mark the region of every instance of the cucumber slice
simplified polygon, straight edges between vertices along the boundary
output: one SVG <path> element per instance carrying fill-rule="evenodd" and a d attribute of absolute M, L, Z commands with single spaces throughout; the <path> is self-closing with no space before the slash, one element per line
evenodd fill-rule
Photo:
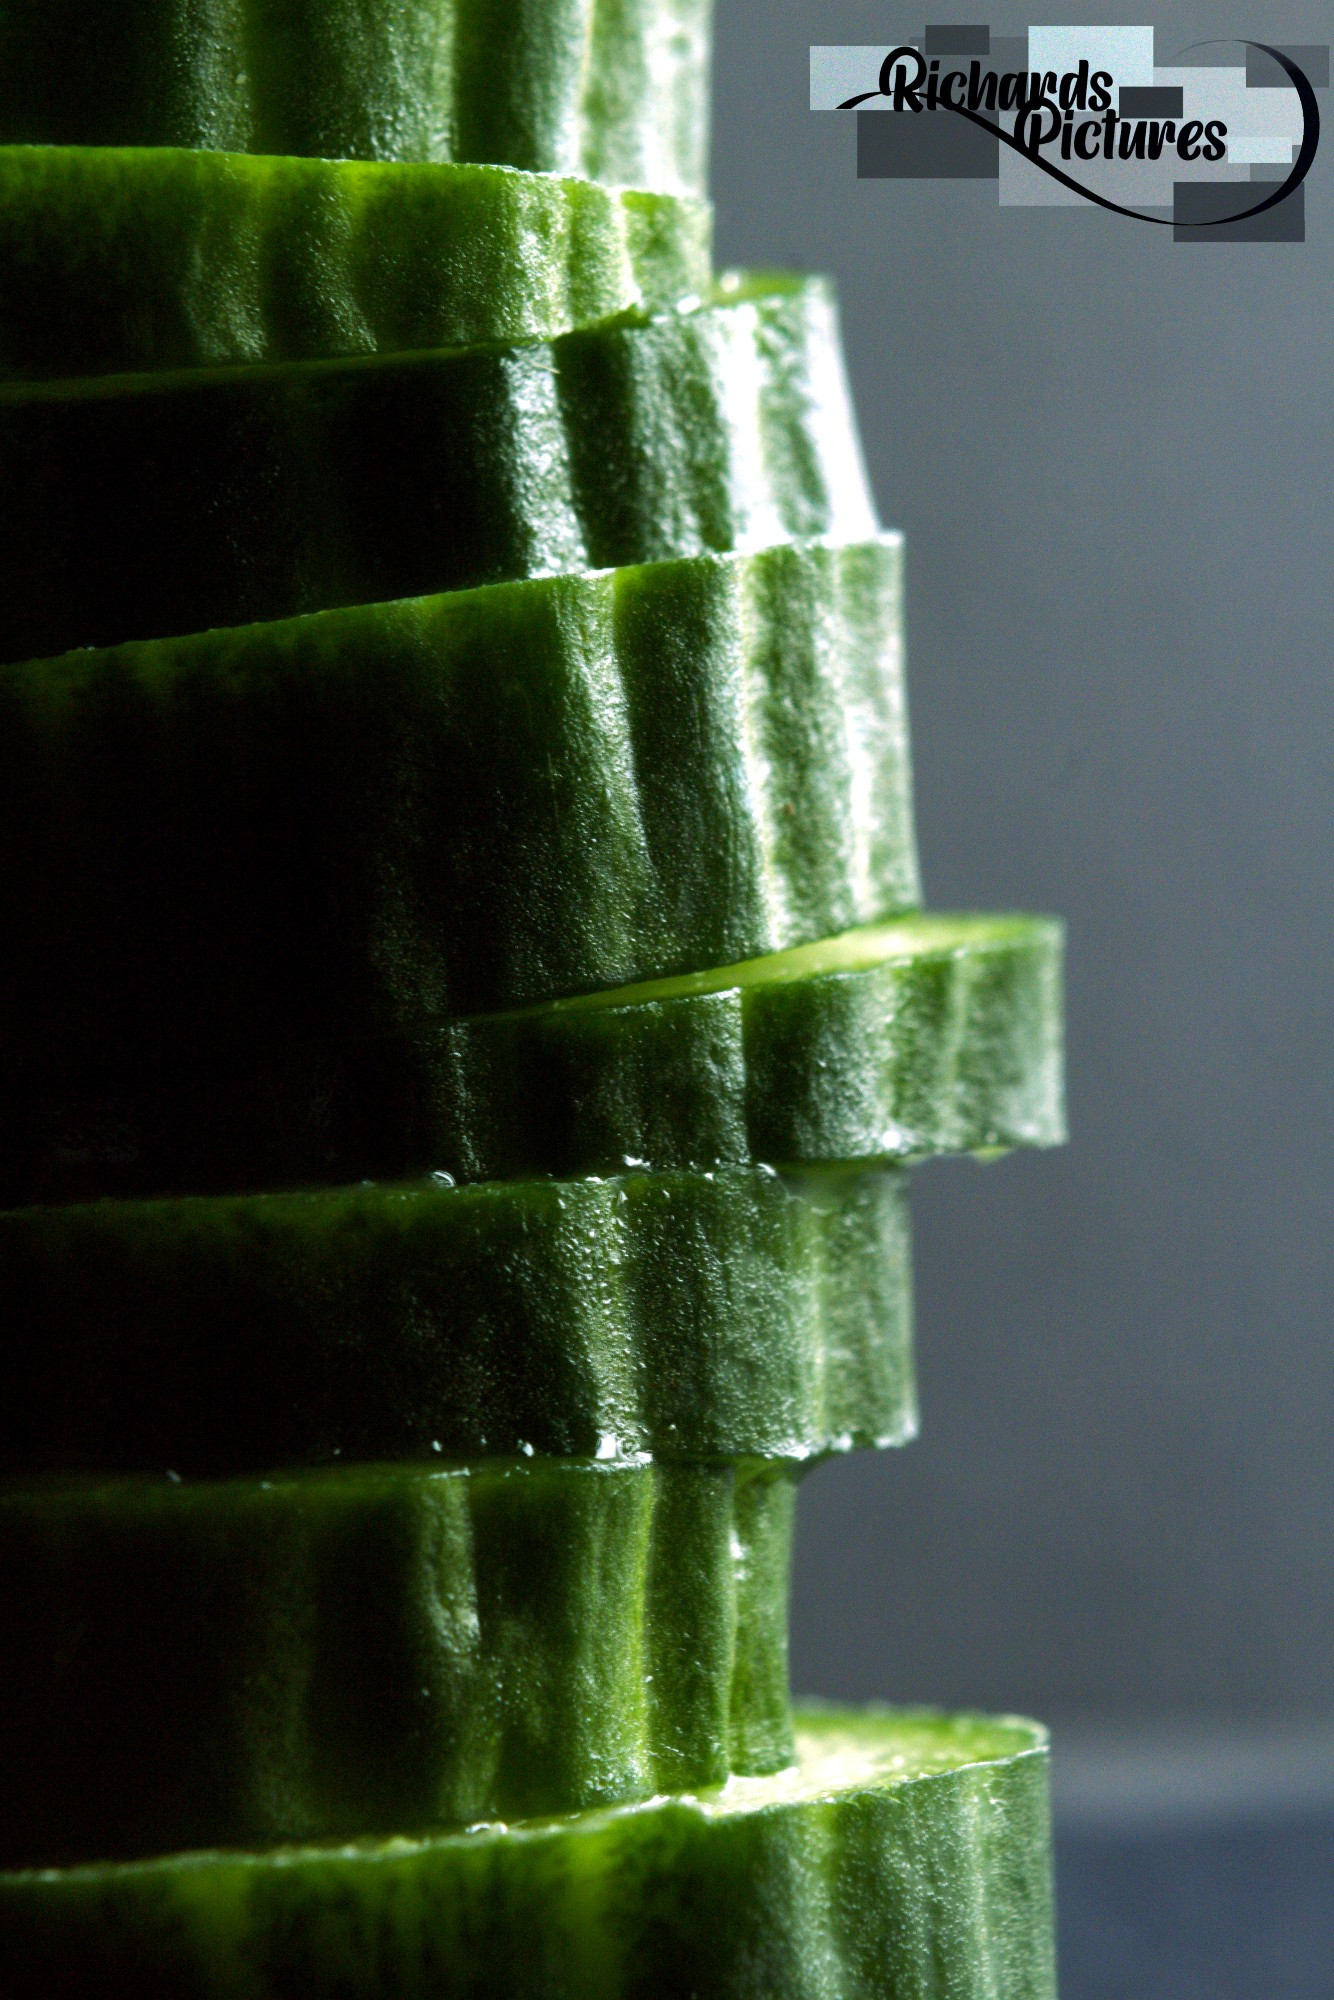
<path fill-rule="evenodd" d="M 153 1069 L 173 1044 L 364 1036 L 427 1017 L 485 1011 L 770 952 L 915 904 L 918 895 L 900 659 L 901 545 L 891 538 L 850 547 L 810 544 L 531 582 L 0 668 L 0 1038 L 13 1065 L 60 1074 L 71 1047 Z"/>
<path fill-rule="evenodd" d="M 17 2000 L 384 2000 L 757 2000 L 1054 2000 L 1046 1734 L 1033 1723 L 911 1711 L 798 1711 L 797 1767 L 777 1777 L 735 1781 L 719 1794 L 670 1800 L 543 1825 L 334 1848 L 172 1858 L 141 1865 L 0 1877 L 10 2000 Z"/>
<path fill-rule="evenodd" d="M 733 966 L 445 1025 L 438 1033 L 431 1087 L 433 1164 L 470 1179 L 513 1173 L 540 1159 L 546 1172 L 603 1171 L 630 1156 L 657 1167 L 701 1166 L 750 1158 L 780 1163 L 898 1159 L 1058 1144 L 1064 1137 L 1062 1038 L 1062 927 L 1046 917 L 919 914 Z"/>
<path fill-rule="evenodd" d="M 0 1492 L 0 1593 L 17 1615 L 0 1634 L 0 1866 L 21 1867 L 161 1853 L 184 1847 L 391 1832 L 564 1811 L 724 1780 L 729 1771 L 774 1771 L 791 1757 L 784 1622 L 794 1478 L 791 1468 L 501 1461 L 454 1469 L 365 1468 L 198 1486 L 164 1482 L 62 1483 Z"/>
<path fill-rule="evenodd" d="M 901 1442 L 915 1431 L 908 1226 L 901 1174 L 875 1170 L 779 1175 L 744 1167 L 707 1175 L 633 1175 L 615 1180 L 499 1184 L 451 1191 L 436 1183 L 278 1195 L 28 1209 L 0 1215 L 0 1294 L 5 1301 L 0 1474 L 59 1470 L 223 1475 L 308 1462 L 524 1454 L 803 1458 L 836 1448 Z"/>
<path fill-rule="evenodd" d="M 7 141 L 126 147 L 183 146 L 225 151 L 413 161 L 488 161 L 670 190 L 703 190 L 708 118 L 709 0 L 245 0 L 132 0 L 8 0 L 0 13 L 0 137 Z"/>
<path fill-rule="evenodd" d="M 0 658 L 14 660 L 90 645 L 151 638 L 579 568 L 608 567 L 825 534 L 846 542 L 877 532 L 842 367 L 833 297 L 823 280 L 737 280 L 721 304 L 569 334 L 552 343 L 369 359 L 0 386 Z"/>
<path fill-rule="evenodd" d="M 41 1041 L 25 1019 L 0 1038 L 0 1178 L 8 1205 L 109 1195 L 218 1192 L 445 1172 L 460 1180 L 691 1169 L 764 1161 L 781 1166 L 898 1159 L 1062 1141 L 1062 932 L 1047 918 L 919 915 L 713 971 L 514 1012 L 425 1025 L 357 1043 L 259 1041 L 239 1030 L 191 1047 L 188 1019 L 161 1046 L 117 1044 L 113 1023 L 91 1049 L 58 1023 Z"/>
<path fill-rule="evenodd" d="M 0 149 L 0 376 L 47 377 L 302 359 L 549 339 L 631 309 L 668 306 L 709 289 L 711 217 L 706 203 L 488 167 L 396 165 L 181 151 L 11 147 Z"/>

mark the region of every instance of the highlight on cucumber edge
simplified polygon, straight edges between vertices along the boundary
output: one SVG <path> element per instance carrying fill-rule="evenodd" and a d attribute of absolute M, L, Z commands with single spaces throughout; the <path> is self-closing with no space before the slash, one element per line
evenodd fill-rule
<path fill-rule="evenodd" d="M 919 36 L 893 44 L 810 45 L 810 110 L 854 115 L 858 180 L 994 181 L 1000 208 L 1081 208 L 1129 223 L 1169 229 L 1176 244 L 1301 243 L 1305 241 L 1307 182 L 1321 142 L 1319 95 L 1329 87 L 1329 46 L 1280 43 L 1268 21 L 1255 40 L 1211 39 L 1168 50 L 1155 26 L 1032 26 L 1012 32 L 987 23 L 927 25 Z"/>

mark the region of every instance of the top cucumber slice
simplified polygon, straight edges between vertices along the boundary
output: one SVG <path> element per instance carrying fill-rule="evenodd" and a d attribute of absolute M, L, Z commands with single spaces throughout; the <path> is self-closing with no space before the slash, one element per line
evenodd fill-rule
<path fill-rule="evenodd" d="M 173 635 L 528 576 L 766 545 L 805 535 L 864 541 L 877 531 L 842 365 L 834 303 L 822 280 L 726 280 L 718 304 L 566 335 L 555 342 L 359 360 L 0 385 L 0 659 L 12 661 L 92 645 Z"/>
<path fill-rule="evenodd" d="M 773 1777 L 735 1780 L 723 1791 L 513 1829 L 267 1854 L 205 1854 L 126 1866 L 0 1876 L 0 1922 L 7 1945 L 7 2000 L 430 2000 L 815 2000 L 1055 2000 L 1046 1732 L 1027 1722 L 913 1711 L 797 1710 L 797 1765 Z"/>
<path fill-rule="evenodd" d="M 705 202 L 488 167 L 400 165 L 159 150 L 0 147 L 0 377 L 52 377 L 306 359 L 549 339 L 635 308 L 667 306 L 709 290 L 711 215 Z"/>
<path fill-rule="evenodd" d="M 484 161 L 672 191 L 703 191 L 706 166 L 710 0 L 248 0 L 243 8 L 224 0 L 7 0 L 0 12 L 0 141 L 98 146 L 177 146 L 225 151 L 411 161 Z"/>

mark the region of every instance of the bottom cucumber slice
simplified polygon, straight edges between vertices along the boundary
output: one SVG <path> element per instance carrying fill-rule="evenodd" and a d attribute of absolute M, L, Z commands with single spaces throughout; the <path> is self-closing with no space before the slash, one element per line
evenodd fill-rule
<path fill-rule="evenodd" d="M 926 1711 L 801 1712 L 794 1768 L 766 1779 L 735 1779 L 721 1791 L 540 1824 L 334 1848 L 180 1856 L 147 1864 L 0 1877 L 0 1927 L 9 2000 L 413 2000 L 809 2000 L 1055 2000 L 1045 1732 L 1034 1724 Z"/>
<path fill-rule="evenodd" d="M 0 1491 L 0 1866 L 21 1867 L 158 1854 L 184 1848 L 359 1835 L 573 1810 L 783 1767 L 792 1752 L 786 1653 L 787 1578 L 795 1479 L 791 1468 L 531 1461 L 433 1469 L 375 1468 L 212 1484 L 56 1482 Z"/>
<path fill-rule="evenodd" d="M 647 1452 L 676 1459 L 801 1458 L 855 1445 L 902 1443 L 915 1429 L 906 1177 L 900 1170 L 733 1170 L 449 1188 L 435 1181 L 256 1196 L 42 1207 L 0 1214 L 0 1474 L 157 1472 L 217 1478 L 284 1465 L 530 1453 L 576 1457 Z"/>

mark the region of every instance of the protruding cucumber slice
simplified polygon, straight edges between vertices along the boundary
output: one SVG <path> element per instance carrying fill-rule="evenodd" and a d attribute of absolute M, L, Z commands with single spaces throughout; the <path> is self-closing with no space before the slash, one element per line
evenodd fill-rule
<path fill-rule="evenodd" d="M 5 1073 L 0 1158 L 10 1203 L 141 1192 L 207 1192 L 443 1172 L 464 1180 L 692 1168 L 765 1161 L 780 1165 L 883 1160 L 1058 1143 L 1062 1137 L 1062 929 L 1043 918 L 919 915 L 711 972 L 512 1013 L 473 1017 L 352 1044 L 247 1043 L 239 1032 L 204 1046 L 118 1051 L 113 1037 L 93 1052 L 69 1033 L 51 1032 L 39 1067 L 26 1022 L 0 1042 Z"/>
<path fill-rule="evenodd" d="M 863 541 L 877 532 L 842 366 L 833 296 L 821 280 L 738 280 L 718 304 L 570 334 L 554 342 L 393 357 L 0 386 L 0 659 L 17 660 L 81 646 L 153 638 L 516 578 L 772 544 L 804 535 Z"/>
<path fill-rule="evenodd" d="M 0 1906 L 11 2000 L 410 2000 L 814 2000 L 1055 2000 L 1046 1738 L 1035 1724 L 909 1711 L 798 1711 L 797 1767 L 772 1778 L 735 1780 L 722 1791 L 526 1827 L 275 1854 L 206 1854 L 128 1866 L 0 1877 Z"/>
<path fill-rule="evenodd" d="M 177 1047 L 364 1036 L 426 1018 L 492 1010 L 783 949 L 915 904 L 918 893 L 900 657 L 900 543 L 889 539 L 847 547 L 813 544 L 537 581 L 0 668 L 0 1068 L 61 1074 L 71 1050 L 153 1072 Z"/>
<path fill-rule="evenodd" d="M 184 1847 L 389 1833 L 562 1811 L 720 1782 L 730 1771 L 774 1771 L 791 1756 L 784 1625 L 794 1476 L 790 1468 L 523 1461 L 453 1469 L 371 1468 L 197 1486 L 163 1482 L 69 1483 L 0 1491 L 0 1595 L 9 1609 L 0 1638 L 0 1864 L 17 1867 L 170 1852 Z"/>
<path fill-rule="evenodd" d="M 1058 1144 L 1063 1137 L 1062 931 L 1058 923 L 1038 917 L 921 914 L 713 971 L 451 1024 L 439 1033 L 429 1084 L 432 1158 L 462 1178 L 485 1178 L 528 1170 L 600 1172 L 628 1156 L 656 1166 L 705 1166 L 724 1160 L 755 1159 L 781 1163 L 919 1158 L 935 1154 Z"/>
<path fill-rule="evenodd" d="M 0 152 L 0 376 L 49 377 L 293 360 L 548 339 L 632 309 L 669 306 L 710 289 L 710 213 L 703 201 L 605 188 L 585 181 L 475 166 L 414 166 L 165 150 L 8 147 Z"/>
<path fill-rule="evenodd" d="M 709 0 L 245 0 L 7 0 L 0 12 L 0 137 L 8 141 L 104 146 L 183 146 L 221 151 L 418 161 L 488 161 L 633 185 L 700 191 L 704 184 L 708 117 Z"/>
<path fill-rule="evenodd" d="M 901 1175 L 870 1169 L 788 1176 L 742 1167 L 708 1175 L 633 1175 L 617 1180 L 343 1189 L 311 1194 L 42 1208 L 0 1214 L 0 1285 L 6 1332 L 0 1359 L 0 1474 L 65 1469 L 220 1475 L 314 1461 L 526 1453 L 803 1458 L 835 1448 L 902 1441 L 914 1428 L 908 1229 Z"/>

